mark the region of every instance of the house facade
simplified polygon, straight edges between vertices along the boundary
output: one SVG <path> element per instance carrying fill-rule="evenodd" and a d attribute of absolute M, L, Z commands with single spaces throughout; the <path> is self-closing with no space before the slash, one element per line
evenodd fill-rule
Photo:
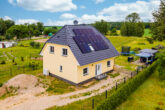
<path fill-rule="evenodd" d="M 88 81 L 94 78 L 102 78 L 106 76 L 106 73 L 112 71 L 114 68 L 114 58 L 119 55 L 118 53 L 111 43 L 99 32 L 93 27 L 88 25 L 65 25 L 64 27 L 46 42 L 41 52 L 43 56 L 43 72 L 45 75 L 49 75 L 54 76 L 60 79 L 75 85 L 83 83 Z"/>

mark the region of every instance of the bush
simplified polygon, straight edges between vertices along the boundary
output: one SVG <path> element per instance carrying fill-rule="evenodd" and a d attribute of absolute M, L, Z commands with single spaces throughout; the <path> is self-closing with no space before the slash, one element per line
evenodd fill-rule
<path fill-rule="evenodd" d="M 3 60 L 2 62 L 1 60 L 1 64 L 5 64 L 7 63 Z"/>
<path fill-rule="evenodd" d="M 151 44 L 155 43 L 154 42 L 154 39 L 150 37 L 146 37 L 146 40 Z"/>
<path fill-rule="evenodd" d="M 34 62 L 30 62 L 29 65 L 29 67 L 33 70 L 34 70 L 38 69 L 39 65 L 39 64 Z"/>
<path fill-rule="evenodd" d="M 31 47 L 34 47 L 35 46 L 35 42 L 33 41 L 31 41 L 30 44 Z"/>
<path fill-rule="evenodd" d="M 35 48 L 40 48 L 40 43 L 35 43 Z"/>
<path fill-rule="evenodd" d="M 164 70 L 165 64 L 165 49 L 163 52 L 159 53 L 158 53 L 156 57 L 158 58 L 158 68 L 157 69 L 159 73 L 159 77 L 161 80 L 165 80 L 165 68 Z"/>
<path fill-rule="evenodd" d="M 21 61 L 23 62 L 24 61 L 24 57 L 21 57 Z"/>
<path fill-rule="evenodd" d="M 3 85 L 3 83 L 0 83 L 0 87 L 4 86 Z"/>
<path fill-rule="evenodd" d="M 37 43 L 33 41 L 31 43 L 30 41 L 30 46 L 34 48 L 40 48 L 40 43 Z"/>
<path fill-rule="evenodd" d="M 113 94 L 109 97 L 97 107 L 97 110 L 113 110 L 128 98 L 130 94 L 136 90 L 146 79 L 147 78 L 151 75 L 156 68 L 157 66 L 157 62 L 154 62 L 153 64 L 146 69 L 144 70 L 133 78 L 132 80 L 127 81 L 125 85 L 124 85 L 116 91 L 112 93 Z"/>

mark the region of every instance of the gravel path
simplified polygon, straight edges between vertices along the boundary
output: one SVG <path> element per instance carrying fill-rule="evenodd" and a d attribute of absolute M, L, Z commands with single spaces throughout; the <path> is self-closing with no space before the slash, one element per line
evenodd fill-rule
<path fill-rule="evenodd" d="M 120 83 L 123 82 L 123 78 L 128 76 L 129 75 L 120 73 L 120 75 L 114 78 L 112 78 L 108 77 L 107 79 L 103 80 L 102 80 L 98 83 L 94 85 L 89 87 L 90 88 L 80 90 L 73 92 L 60 95 L 55 95 L 49 96 L 45 94 L 44 95 L 36 96 L 35 94 L 31 94 L 27 93 L 28 94 L 22 94 L 15 96 L 10 97 L 0 101 L 0 110 L 45 110 L 45 109 L 56 105 L 57 106 L 61 106 L 69 104 L 67 103 L 72 103 L 72 102 L 84 99 L 97 95 L 97 94 L 105 92 L 105 90 L 109 90 L 110 89 L 114 86 L 115 86 L 116 82 Z M 85 96 L 81 96 L 80 94 L 85 93 L 87 92 L 93 92 L 89 95 Z M 70 97 L 74 96 L 77 95 L 80 97 L 72 98 Z"/>

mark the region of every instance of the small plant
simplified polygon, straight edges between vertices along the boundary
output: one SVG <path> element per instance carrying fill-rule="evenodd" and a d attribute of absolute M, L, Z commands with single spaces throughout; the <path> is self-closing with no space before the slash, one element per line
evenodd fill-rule
<path fill-rule="evenodd" d="M 40 48 L 40 43 L 35 43 L 35 48 Z"/>
<path fill-rule="evenodd" d="M 23 62 L 24 61 L 24 57 L 21 57 L 21 61 Z"/>
<path fill-rule="evenodd" d="M 112 74 L 111 73 L 109 74 L 111 78 L 114 78 L 120 75 L 120 73 L 116 73 Z"/>
<path fill-rule="evenodd" d="M 41 44 L 40 46 L 40 43 L 37 43 L 33 41 L 31 43 L 30 41 L 30 46 L 34 48 L 40 48 Z"/>
<path fill-rule="evenodd" d="M 0 83 L 0 87 L 4 86 L 3 85 L 3 83 Z"/>
<path fill-rule="evenodd" d="M 34 47 L 35 46 L 35 42 L 33 41 L 31 41 L 30 44 L 31 47 Z"/>
<path fill-rule="evenodd" d="M 1 60 L 1 64 L 5 64 L 7 63 L 3 60 L 2 62 Z"/>
<path fill-rule="evenodd" d="M 150 37 L 146 37 L 146 40 L 151 44 L 155 43 L 154 42 L 154 39 Z"/>
<path fill-rule="evenodd" d="M 15 63 L 15 59 L 13 59 L 12 62 Z"/>
<path fill-rule="evenodd" d="M 29 65 L 29 66 L 32 70 L 36 70 L 39 66 L 39 64 L 34 62 L 30 62 Z"/>

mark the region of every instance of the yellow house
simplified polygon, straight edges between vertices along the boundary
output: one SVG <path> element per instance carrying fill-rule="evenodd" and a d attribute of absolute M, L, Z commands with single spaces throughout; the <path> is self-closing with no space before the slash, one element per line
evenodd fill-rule
<path fill-rule="evenodd" d="M 93 27 L 89 25 L 79 25 L 75 23 L 75 25 L 66 25 L 47 41 L 44 46 L 41 52 L 43 56 L 43 74 L 46 75 L 54 76 L 60 79 L 75 85 L 79 84 L 84 83 L 94 78 L 101 79 L 107 76 L 105 74 L 113 70 L 114 66 L 114 58 L 119 55 L 115 48 L 114 47 L 106 37 L 105 37 Z"/>

